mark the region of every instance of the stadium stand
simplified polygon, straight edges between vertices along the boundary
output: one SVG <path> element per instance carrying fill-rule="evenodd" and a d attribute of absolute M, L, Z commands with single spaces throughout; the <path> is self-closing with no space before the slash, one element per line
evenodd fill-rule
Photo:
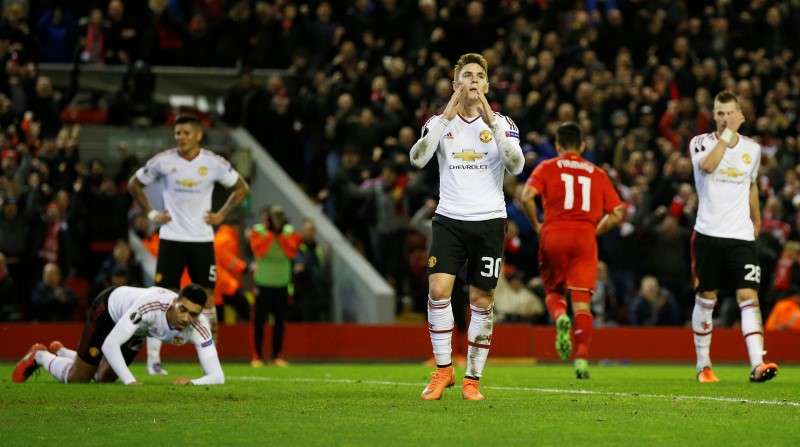
<path fill-rule="evenodd" d="M 629 209 L 623 227 L 600 239 L 604 270 L 593 305 L 598 321 L 610 326 L 657 321 L 633 309 L 649 305 L 639 281 L 650 275 L 675 304 L 678 324 L 686 323 L 693 301 L 690 278 L 689 241 L 697 204 L 686 145 L 693 135 L 712 130 L 711 104 L 717 91 L 730 88 L 740 96 L 747 121 L 743 133 L 755 138 L 764 146 L 759 183 L 764 222 L 760 236 L 764 316 L 778 299 L 798 294 L 800 266 L 796 250 L 785 250 L 787 242 L 800 240 L 800 152 L 798 110 L 800 106 L 800 62 L 797 49 L 800 7 L 789 1 L 744 2 L 636 1 L 579 2 L 422 0 L 410 2 L 361 0 L 346 2 L 112 0 L 93 2 L 6 2 L 0 33 L 0 53 L 5 69 L 0 76 L 0 115 L 2 152 L 0 246 L 9 275 L 0 267 L 0 319 L 34 318 L 32 292 L 46 264 L 55 262 L 76 299 L 74 318 L 83 310 L 102 265 L 109 262 L 115 243 L 128 235 L 130 201 L 122 186 L 136 163 L 124 155 L 117 171 L 80 155 L 78 121 L 147 126 L 168 123 L 175 112 L 158 93 L 158 65 L 221 67 L 240 74 L 222 96 L 223 107 L 202 114 L 209 125 L 243 126 L 324 211 L 353 244 L 395 288 L 397 311 L 403 314 L 425 308 L 426 202 L 437 197 L 436 166 L 411 171 L 407 154 L 425 120 L 443 107 L 450 95 L 451 68 L 458 54 L 479 50 L 489 62 L 492 106 L 513 118 L 520 129 L 527 163 L 522 175 L 505 179 L 509 225 L 504 274 L 511 289 L 497 295 L 541 299 L 534 235 L 515 198 L 522 182 L 539 162 L 554 155 L 553 132 L 558 122 L 575 119 L 589 138 L 588 158 L 608 169 Z M 85 88 L 80 80 L 106 68 L 119 74 L 123 87 L 110 92 Z M 38 63 L 71 63 L 61 73 L 58 89 L 38 70 Z M 718 324 L 733 325 L 739 312 L 731 295 L 722 302 Z M 537 322 L 536 303 L 504 316 L 509 321 Z M 396 191 L 389 215 L 366 191 Z"/>

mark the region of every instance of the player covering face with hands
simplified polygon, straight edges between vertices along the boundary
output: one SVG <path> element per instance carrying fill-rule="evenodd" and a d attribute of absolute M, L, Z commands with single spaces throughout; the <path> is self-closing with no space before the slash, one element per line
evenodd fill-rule
<path fill-rule="evenodd" d="M 695 136 L 690 142 L 689 149 L 694 170 L 695 184 L 699 199 L 697 217 L 692 238 L 692 264 L 693 286 L 696 292 L 695 304 L 692 315 L 692 327 L 697 358 L 696 371 L 697 380 L 702 383 L 711 383 L 719 381 L 712 369 L 710 354 L 713 325 L 712 315 L 719 289 L 735 290 L 741 313 L 741 327 L 750 361 L 750 382 L 766 382 L 777 375 L 779 365 L 765 360 L 762 321 L 757 293 L 760 286 L 761 272 L 756 244 L 761 222 L 758 188 L 758 174 L 762 147 L 755 141 L 738 133 L 745 120 L 737 96 L 725 90 L 716 96 L 714 103 L 714 117 L 718 131 Z"/>
<path fill-rule="evenodd" d="M 493 328 L 493 293 L 501 270 L 506 215 L 502 184 L 505 173 L 518 174 L 522 169 L 524 161 L 519 142 L 518 129 L 510 119 L 493 111 L 486 97 L 489 86 L 486 60 L 478 54 L 470 53 L 460 57 L 454 69 L 453 93 L 442 114 L 431 117 L 422 129 L 422 136 L 410 150 L 410 161 L 421 169 L 436 154 L 440 173 L 440 197 L 432 223 L 432 242 L 428 262 L 429 284 L 428 319 L 430 337 L 437 368 L 421 395 L 424 400 L 441 399 L 444 389 L 455 384 L 452 362 L 452 333 L 455 324 L 450 300 L 456 276 L 464 268 L 469 289 L 471 318 L 468 333 L 468 365 L 462 385 L 462 398 L 470 400 L 483 400 L 479 384 L 490 347 Z"/>

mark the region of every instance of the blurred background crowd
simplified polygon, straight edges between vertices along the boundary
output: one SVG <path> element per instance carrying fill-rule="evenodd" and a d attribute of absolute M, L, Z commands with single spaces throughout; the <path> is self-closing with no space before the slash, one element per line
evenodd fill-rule
<path fill-rule="evenodd" d="M 212 123 L 246 127 L 396 289 L 399 313 L 424 310 L 428 285 L 425 270 L 431 217 L 436 204 L 438 172 L 435 159 L 423 170 L 412 170 L 407 157 L 424 121 L 442 109 L 451 94 L 452 66 L 460 53 L 481 52 L 489 63 L 490 103 L 518 125 L 527 166 L 521 175 L 504 180 L 509 220 L 504 271 L 496 295 L 498 314 L 507 321 L 546 322 L 537 263 L 537 240 L 515 197 L 538 162 L 556 155 L 552 136 L 558 122 L 578 121 L 588 139 L 585 157 L 608 170 L 629 209 L 623 226 L 600 239 L 601 264 L 593 308 L 599 325 L 684 325 L 692 308 L 690 241 L 697 205 L 687 145 L 693 135 L 713 131 L 713 95 L 726 88 L 738 94 L 747 121 L 740 132 L 758 140 L 763 147 L 759 185 L 763 222 L 759 240 L 764 317 L 778 300 L 793 296 L 799 291 L 800 213 L 800 152 L 798 110 L 800 106 L 800 1 L 536 0 L 470 1 L 458 0 L 249 1 L 245 0 L 52 1 L 3 1 L 4 16 L 0 29 L 0 114 L 2 153 L 0 240 L 0 295 L 5 317 L 44 319 L 35 309 L 44 300 L 64 306 L 57 318 L 67 318 L 71 289 L 51 286 L 83 278 L 89 288 L 112 282 L 116 272 L 135 282 L 138 268 L 128 264 L 124 239 L 133 216 L 124 183 L 140 161 L 126 155 L 120 172 L 106 172 L 101 162 L 79 158 L 78 126 L 62 126 L 58 115 L 79 87 L 55 94 L 48 78 L 38 75 L 37 62 L 237 67 L 241 76 L 225 95 L 225 112 Z M 718 325 L 733 325 L 739 313 L 730 292 L 719 308 Z M 18 302 L 12 310 L 9 304 L 6 277 L 16 282 Z M 256 82 L 252 69 L 277 69 L 265 82 Z"/>

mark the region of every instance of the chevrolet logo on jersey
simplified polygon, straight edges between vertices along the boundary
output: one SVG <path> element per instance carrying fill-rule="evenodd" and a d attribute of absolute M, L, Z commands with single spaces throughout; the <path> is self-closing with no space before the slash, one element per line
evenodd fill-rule
<path fill-rule="evenodd" d="M 482 159 L 486 156 L 486 153 L 481 152 L 477 152 L 473 149 L 467 149 L 460 152 L 453 152 L 452 154 L 453 158 L 459 159 L 463 161 L 472 162 Z"/>
<path fill-rule="evenodd" d="M 735 178 L 746 175 L 745 174 L 745 173 L 735 168 L 730 167 L 732 168 L 724 168 L 719 170 L 719 173 L 725 176 Z"/>
<path fill-rule="evenodd" d="M 193 188 L 199 185 L 200 183 L 201 182 L 190 179 L 178 179 L 177 181 L 176 179 L 176 184 L 182 186 L 186 188 Z"/>

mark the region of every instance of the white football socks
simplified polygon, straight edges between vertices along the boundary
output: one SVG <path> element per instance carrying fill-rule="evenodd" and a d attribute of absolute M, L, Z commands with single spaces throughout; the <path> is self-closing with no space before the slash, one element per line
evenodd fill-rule
<path fill-rule="evenodd" d="M 62 346 L 57 352 L 57 356 L 59 357 L 63 357 L 71 359 L 75 359 L 77 355 L 76 351 L 67 348 Z"/>
<path fill-rule="evenodd" d="M 485 308 L 478 307 L 474 305 L 470 305 L 471 317 L 468 329 L 468 345 L 467 368 L 464 376 L 480 379 L 488 356 L 493 328 L 493 313 L 492 306 Z"/>
<path fill-rule="evenodd" d="M 68 383 L 68 378 L 74 362 L 73 359 L 65 357 L 58 357 L 46 351 L 36 351 L 35 357 L 36 363 L 43 367 L 57 380 L 63 383 Z"/>
<path fill-rule="evenodd" d="M 712 315 L 716 300 L 709 300 L 697 295 L 692 315 L 692 326 L 697 359 L 697 370 L 700 371 L 707 366 L 711 367 L 710 352 L 710 348 L 712 336 L 713 322 Z"/>
<path fill-rule="evenodd" d="M 437 366 L 444 366 L 452 364 L 452 333 L 454 326 L 454 318 L 451 306 L 451 299 L 449 298 L 442 300 L 433 300 L 429 295 L 428 308 L 428 324 L 433 352 Z"/>
<path fill-rule="evenodd" d="M 162 341 L 156 338 L 151 337 L 147 337 L 147 366 L 151 369 L 153 365 L 161 363 L 160 352 Z"/>
<path fill-rule="evenodd" d="M 763 363 L 763 339 L 762 318 L 758 302 L 755 300 L 750 300 L 739 303 L 741 314 L 741 328 L 746 345 L 752 369 Z"/>

